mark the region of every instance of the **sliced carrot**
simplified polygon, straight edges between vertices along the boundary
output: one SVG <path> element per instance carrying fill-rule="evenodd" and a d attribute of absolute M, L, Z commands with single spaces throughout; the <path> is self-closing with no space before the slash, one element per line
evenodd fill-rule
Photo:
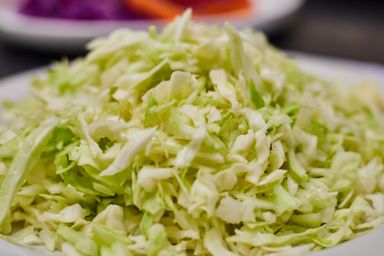
<path fill-rule="evenodd" d="M 172 18 L 178 15 L 184 11 L 184 8 L 176 3 L 166 0 L 125 0 L 126 4 L 131 8 L 143 15 L 153 18 L 157 18 L 164 19 Z"/>
<path fill-rule="evenodd" d="M 188 7 L 192 7 L 194 12 L 194 16 L 199 17 L 207 15 L 210 15 L 235 12 L 237 13 L 240 11 L 246 11 L 250 9 L 251 4 L 249 0 L 216 0 L 212 1 L 194 0 L 124 0 L 128 8 L 133 10 L 140 14 L 150 18 L 171 19 L 180 14 Z"/>
<path fill-rule="evenodd" d="M 174 0 L 172 1 L 180 4 L 181 4 L 185 6 L 189 6 L 192 7 L 196 5 L 201 4 L 205 2 L 207 2 L 207 0 Z"/>
<path fill-rule="evenodd" d="M 217 0 L 215 1 L 211 1 L 209 2 L 205 1 L 200 4 L 200 5 L 196 6 L 197 13 L 202 14 L 211 14 L 224 13 L 241 10 L 250 8 L 250 2 L 247 0 Z"/>

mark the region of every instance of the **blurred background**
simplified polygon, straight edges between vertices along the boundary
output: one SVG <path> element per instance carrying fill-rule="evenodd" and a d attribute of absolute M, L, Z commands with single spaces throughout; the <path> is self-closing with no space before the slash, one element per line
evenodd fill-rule
<path fill-rule="evenodd" d="M 384 0 L 307 0 L 298 6 L 284 13 L 280 12 L 280 17 L 268 19 L 258 10 L 257 1 L 255 1 L 255 12 L 248 13 L 247 19 L 235 19 L 243 14 L 236 11 L 236 16 L 226 15 L 220 6 L 213 9 L 221 12 L 220 16 L 215 16 L 219 21 L 233 16 L 239 26 L 251 25 L 266 32 L 274 45 L 285 50 L 296 51 L 312 54 L 364 61 L 384 64 Z M 84 47 L 62 47 L 61 42 L 75 42 L 76 38 L 71 39 L 70 32 L 57 29 L 54 40 L 50 47 L 36 47 L 36 42 L 44 46 L 44 37 L 34 34 L 32 23 L 30 28 L 28 22 L 20 21 L 15 17 L 4 11 L 0 13 L 0 78 L 20 72 L 49 64 L 56 60 L 66 58 L 71 59 L 85 54 Z M 150 15 L 154 13 L 165 18 L 172 14 L 173 9 L 168 6 L 158 14 L 158 5 L 153 9 L 148 3 L 156 4 L 157 0 L 134 0 L 134 2 L 142 12 L 124 13 L 115 10 L 116 6 L 102 9 L 89 9 L 85 16 L 75 8 L 66 13 L 54 13 L 62 19 L 88 20 L 94 18 L 92 15 L 107 21 L 112 17 L 120 21 L 113 22 L 113 26 L 128 26 L 126 21 L 121 20 L 129 19 L 133 26 L 146 26 L 139 22 L 143 17 L 152 18 L 151 22 L 156 20 Z M 30 16 L 38 15 L 41 10 L 36 10 L 35 5 L 29 6 L 24 5 L 22 10 L 19 4 L 18 14 L 23 11 L 23 15 Z M 23 29 L 22 36 L 10 36 L 3 26 L 18 26 Z M 273 8 L 288 8 L 284 4 L 288 0 L 268 0 L 277 3 Z M 82 8 L 92 8 L 85 6 L 87 2 L 97 3 L 101 0 L 77 0 L 83 4 Z M 233 8 L 243 8 L 244 0 L 238 0 Z M 204 14 L 213 10 L 203 5 L 199 11 Z M 45 23 L 49 27 L 51 20 L 47 19 L 40 25 L 44 33 Z M 42 0 L 36 2 L 44 2 L 49 5 L 53 0 Z M 200 1 L 212 5 L 213 1 Z M 188 0 L 178 0 L 179 3 L 188 2 Z M 0 0 L 0 4 L 5 5 L 5 0 Z M 68 25 L 61 24 L 66 30 Z M 81 33 L 75 28 L 74 33 Z M 66 3 L 72 0 L 61 0 Z M 43 15 L 50 16 L 49 12 Z"/>

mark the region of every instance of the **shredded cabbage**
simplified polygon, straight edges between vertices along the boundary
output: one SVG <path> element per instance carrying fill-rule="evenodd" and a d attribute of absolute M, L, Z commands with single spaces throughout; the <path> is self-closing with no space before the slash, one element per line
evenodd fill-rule
<path fill-rule="evenodd" d="M 8 240 L 27 246 L 36 245 L 68 255 L 110 256 L 115 255 L 301 255 L 346 241 L 382 224 L 384 210 L 384 180 L 383 163 L 384 141 L 384 104 L 376 87 L 367 85 L 346 88 L 317 78 L 300 70 L 292 60 L 268 44 L 264 36 L 251 30 L 236 31 L 231 25 L 220 26 L 197 23 L 190 20 L 191 13 L 187 12 L 159 33 L 152 26 L 148 32 L 121 30 L 92 42 L 88 56 L 69 64 L 65 62 L 53 66 L 44 78 L 34 78 L 31 95 L 19 103 L 7 103 L 0 132 L 0 231 Z"/>

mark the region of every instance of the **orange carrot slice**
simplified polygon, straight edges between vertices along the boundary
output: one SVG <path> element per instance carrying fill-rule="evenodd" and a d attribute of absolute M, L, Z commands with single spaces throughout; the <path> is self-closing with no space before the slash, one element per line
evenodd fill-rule
<path fill-rule="evenodd" d="M 211 15 L 218 14 L 235 12 L 242 11 L 246 11 L 250 9 L 251 4 L 249 0 L 217 0 L 213 1 L 191 0 L 125 0 L 126 5 L 130 8 L 143 15 L 150 18 L 169 19 L 181 14 L 187 7 L 192 7 L 194 12 L 194 16 L 199 17 L 207 15 Z"/>
<path fill-rule="evenodd" d="M 205 1 L 198 5 L 196 9 L 199 14 L 212 14 L 223 13 L 247 9 L 250 7 L 250 2 L 246 0 L 218 0 L 216 1 L 211 1 L 209 2 Z"/>
<path fill-rule="evenodd" d="M 133 9 L 139 13 L 152 18 L 156 18 L 165 19 L 172 18 L 178 15 L 184 11 L 183 7 L 171 1 L 163 0 L 125 0 L 127 6 Z"/>

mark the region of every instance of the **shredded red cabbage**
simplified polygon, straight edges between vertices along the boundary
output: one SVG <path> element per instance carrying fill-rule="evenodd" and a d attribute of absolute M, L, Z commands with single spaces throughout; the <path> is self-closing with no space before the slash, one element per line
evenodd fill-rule
<path fill-rule="evenodd" d="M 21 13 L 32 16 L 69 19 L 90 20 L 121 20 L 143 18 L 126 7 L 121 0 L 26 0 L 21 6 L 19 10 Z"/>

